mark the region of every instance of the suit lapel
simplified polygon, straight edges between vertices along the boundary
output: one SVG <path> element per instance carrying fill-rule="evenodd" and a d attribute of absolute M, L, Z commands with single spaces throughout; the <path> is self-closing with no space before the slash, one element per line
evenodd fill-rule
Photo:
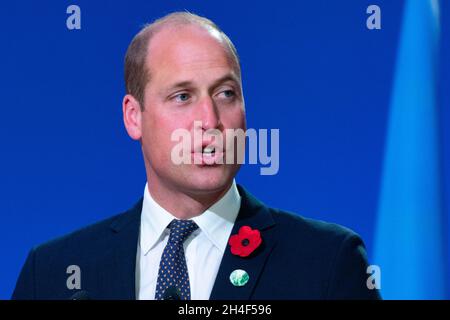
<path fill-rule="evenodd" d="M 257 229 L 261 232 L 262 244 L 250 256 L 245 258 L 233 255 L 228 245 L 222 260 L 210 298 L 212 300 L 224 300 L 228 299 L 237 300 L 246 300 L 250 299 L 267 259 L 275 245 L 274 226 L 275 224 L 268 208 L 249 193 L 242 187 L 238 185 L 238 189 L 241 196 L 241 207 L 233 228 L 231 235 L 237 234 L 240 228 L 245 225 L 249 226 L 253 229 Z M 233 285 L 229 278 L 231 273 L 238 269 L 244 270 L 249 274 L 249 279 L 246 285 L 239 287 Z"/>
<path fill-rule="evenodd" d="M 113 263 L 109 269 L 105 270 L 106 274 L 102 274 L 102 278 L 111 280 L 109 285 L 110 289 L 108 299 L 127 300 L 136 300 L 135 290 L 136 258 L 139 234 L 142 205 L 142 198 L 135 206 L 122 216 L 115 220 L 111 225 L 113 236 L 112 245 L 114 249 L 111 254 Z"/>

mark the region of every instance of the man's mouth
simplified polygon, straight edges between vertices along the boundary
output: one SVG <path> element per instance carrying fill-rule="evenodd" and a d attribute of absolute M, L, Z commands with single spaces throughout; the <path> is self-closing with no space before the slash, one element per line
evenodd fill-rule
<path fill-rule="evenodd" d="M 221 149 L 214 146 L 204 146 L 199 150 L 192 153 L 194 164 L 203 165 L 223 164 L 224 162 L 224 153 Z"/>
<path fill-rule="evenodd" d="M 215 155 L 215 147 L 207 146 L 202 149 L 202 152 L 203 156 L 211 157 Z"/>

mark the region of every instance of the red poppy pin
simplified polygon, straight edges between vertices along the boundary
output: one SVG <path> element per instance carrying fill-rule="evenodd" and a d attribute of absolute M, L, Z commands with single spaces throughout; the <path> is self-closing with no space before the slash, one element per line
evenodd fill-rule
<path fill-rule="evenodd" d="M 229 245 L 231 246 L 231 250 L 232 254 L 237 255 L 241 257 L 246 257 L 250 255 L 253 251 L 259 247 L 262 242 L 261 236 L 260 235 L 260 231 L 256 229 L 252 229 L 248 226 L 242 226 L 239 230 L 238 234 L 232 235 L 229 240 Z"/>

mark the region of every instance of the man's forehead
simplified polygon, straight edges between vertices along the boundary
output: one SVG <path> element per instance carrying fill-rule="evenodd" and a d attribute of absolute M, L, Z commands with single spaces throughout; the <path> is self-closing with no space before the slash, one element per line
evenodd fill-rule
<path fill-rule="evenodd" d="M 147 55 L 147 61 L 158 60 L 168 60 L 168 58 L 174 59 L 178 61 L 182 61 L 190 59 L 207 59 L 213 56 L 223 56 L 228 59 L 233 60 L 232 54 L 223 38 L 219 34 L 194 25 L 184 25 L 177 28 L 176 26 L 167 27 L 159 31 L 152 37 L 148 46 Z"/>
<path fill-rule="evenodd" d="M 149 47 L 157 47 L 166 44 L 171 44 L 175 40 L 180 41 L 184 40 L 188 41 L 192 41 L 202 39 L 205 41 L 213 41 L 217 43 L 223 45 L 225 41 L 220 32 L 215 29 L 205 26 L 194 24 L 174 24 L 162 26 L 156 30 L 153 36 L 150 40 Z"/>
<path fill-rule="evenodd" d="M 168 27 L 154 35 L 149 45 L 146 60 L 146 64 L 151 73 L 164 68 L 176 69 L 180 72 L 188 68 L 204 67 L 208 68 L 233 67 L 236 63 L 223 40 L 219 40 L 216 36 L 198 26 L 181 26 L 178 31 L 175 27 Z"/>

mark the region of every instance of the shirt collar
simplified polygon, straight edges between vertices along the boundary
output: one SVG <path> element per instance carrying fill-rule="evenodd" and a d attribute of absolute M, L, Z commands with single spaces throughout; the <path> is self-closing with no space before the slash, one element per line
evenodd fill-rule
<path fill-rule="evenodd" d="M 234 179 L 231 186 L 224 196 L 201 214 L 191 219 L 199 226 L 199 228 L 213 244 L 213 245 L 223 252 L 225 251 L 229 237 L 240 208 L 241 199 Z M 169 212 L 160 206 L 152 197 L 148 189 L 148 184 L 146 184 L 144 193 L 142 211 L 140 242 L 140 246 L 142 251 L 145 255 L 162 239 L 164 232 L 169 224 L 175 217 Z"/>

